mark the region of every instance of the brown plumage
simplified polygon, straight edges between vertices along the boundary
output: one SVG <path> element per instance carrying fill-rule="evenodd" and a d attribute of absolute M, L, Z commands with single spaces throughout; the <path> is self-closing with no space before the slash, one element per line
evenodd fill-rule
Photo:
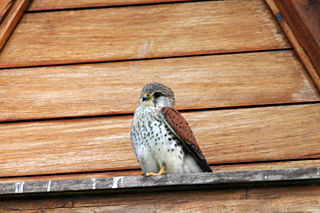
<path fill-rule="evenodd" d="M 212 171 L 207 162 L 201 151 L 199 146 L 189 125 L 182 115 L 176 110 L 174 108 L 166 107 L 162 107 L 161 109 L 161 113 L 165 121 L 184 146 L 192 155 L 196 160 L 203 170 L 208 172 L 212 172 Z"/>
<path fill-rule="evenodd" d="M 212 172 L 206 160 L 201 151 L 192 131 L 187 122 L 179 112 L 174 109 L 175 100 L 173 92 L 170 88 L 156 82 L 147 84 L 143 87 L 140 100 L 140 104 L 136 110 L 132 121 L 131 134 L 132 145 L 135 151 L 139 163 L 142 169 L 148 176 L 155 175 L 178 173 Z"/>

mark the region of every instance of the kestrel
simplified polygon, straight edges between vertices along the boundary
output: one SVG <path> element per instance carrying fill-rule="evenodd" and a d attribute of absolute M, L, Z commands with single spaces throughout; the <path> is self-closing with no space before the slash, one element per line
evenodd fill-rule
<path fill-rule="evenodd" d="M 178 111 L 174 109 L 175 100 L 173 91 L 162 84 L 154 82 L 147 84 L 143 87 L 139 105 L 135 111 L 132 122 L 130 138 L 140 166 L 146 176 L 160 175 L 164 174 L 189 173 L 212 172 L 205 158 L 202 153 L 190 127 L 184 118 Z"/>

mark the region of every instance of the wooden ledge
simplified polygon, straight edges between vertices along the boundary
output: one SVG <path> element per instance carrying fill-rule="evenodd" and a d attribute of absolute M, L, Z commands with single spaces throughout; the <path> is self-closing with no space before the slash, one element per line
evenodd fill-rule
<path fill-rule="evenodd" d="M 292 169 L 270 170 L 245 171 L 225 172 L 191 174 L 159 176 L 145 178 L 141 176 L 102 178 L 98 178 L 70 180 L 29 181 L 23 182 L 0 183 L 0 195 L 18 195 L 44 193 L 60 193 L 82 191 L 93 191 L 97 190 L 112 191 L 123 189 L 161 187 L 184 186 L 198 186 L 202 185 L 217 186 L 223 186 L 227 187 L 236 184 L 243 185 L 251 183 L 264 185 L 263 186 L 274 183 L 280 183 L 293 184 L 298 182 L 296 181 L 308 181 L 306 180 L 320 181 L 320 167 L 316 167 L 312 168 L 300 168 Z"/>

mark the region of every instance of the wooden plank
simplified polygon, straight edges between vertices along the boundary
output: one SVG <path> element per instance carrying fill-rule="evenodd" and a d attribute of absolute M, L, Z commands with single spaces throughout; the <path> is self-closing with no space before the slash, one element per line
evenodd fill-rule
<path fill-rule="evenodd" d="M 141 176 L 142 172 L 139 168 L 134 170 L 113 171 L 99 172 L 80 173 L 70 174 L 56 174 L 40 176 L 28 176 L 0 178 L 1 183 L 36 181 L 62 180 L 88 179 L 93 178 L 105 178 L 127 176 Z M 215 172 L 222 172 L 241 171 L 264 170 L 277 170 L 282 169 L 303 168 L 320 167 L 320 160 L 297 160 L 293 161 L 271 162 L 242 164 L 240 163 L 236 164 L 232 164 L 218 165 L 211 166 L 211 169 Z"/>
<path fill-rule="evenodd" d="M 102 212 L 111 211 L 150 212 L 150 210 L 165 211 L 202 211 L 206 212 L 209 210 L 235 212 L 288 212 L 299 211 L 306 212 L 313 212 L 320 207 L 318 200 L 320 195 L 320 185 L 307 185 L 287 186 L 267 187 L 235 188 L 221 189 L 214 189 L 206 187 L 206 189 L 181 190 L 172 190 L 172 187 L 167 188 L 155 191 L 153 190 L 141 192 L 141 190 L 123 193 L 108 193 L 72 195 L 66 196 L 37 197 L 27 198 L 20 197 L 16 198 L 12 197 L 0 200 L 0 210 L 9 211 L 21 210 L 25 212 L 43 211 L 48 212 L 84 212 L 95 211 Z M 198 174 L 192 179 L 197 181 L 197 178 L 207 174 Z M 170 175 L 169 177 L 158 177 L 153 179 L 162 179 L 167 178 L 167 180 L 172 179 Z M 152 182 L 150 179 L 143 183 Z M 219 178 L 225 178 L 222 174 Z M 235 179 L 231 175 L 230 179 Z M 185 180 L 181 178 L 177 181 Z M 187 192 L 188 196 L 184 196 Z M 157 184 L 157 182 L 152 183 Z"/>
<path fill-rule="evenodd" d="M 276 2 L 282 14 L 288 22 L 289 25 L 296 36 L 300 44 L 304 49 L 309 57 L 317 72 L 319 77 L 320 75 L 320 32 L 319 28 L 320 20 L 320 1 L 309 1 L 303 0 L 298 2 L 294 0 L 280 0 Z"/>
<path fill-rule="evenodd" d="M 310 6 L 311 2 L 309 1 L 284 1 L 266 0 L 268 5 L 274 14 L 277 18 L 283 30 L 291 43 L 295 49 L 299 57 L 304 65 L 308 71 L 319 91 L 320 91 L 320 64 L 319 60 L 320 52 L 320 31 L 316 26 L 318 21 L 320 24 L 320 16 L 318 8 L 320 4 L 315 1 Z"/>
<path fill-rule="evenodd" d="M 82 116 L 108 114 L 132 113 L 138 103 L 141 89 L 146 82 L 159 81 L 169 86 L 174 90 L 178 109 L 193 109 L 247 105 L 251 105 L 319 101 L 319 95 L 313 86 L 300 63 L 296 59 L 292 51 L 282 51 L 278 52 L 239 54 L 179 58 L 113 63 L 80 65 L 17 69 L 8 69 L 0 71 L 0 120 L 19 120 L 73 116 Z"/>
<path fill-rule="evenodd" d="M 10 3 L 13 4 L 8 11 L 8 8 L 10 4 L 6 6 L 3 7 L 7 9 L 1 10 L 6 12 L 5 13 L 0 15 L 5 15 L 5 17 L 1 17 L 1 19 L 3 19 L 0 23 L 0 51 L 2 56 L 3 52 L 4 51 L 1 51 L 4 45 L 11 34 L 20 20 L 27 6 L 29 1 L 27 0 L 17 0 L 13 3 L 14 2 Z"/>
<path fill-rule="evenodd" d="M 60 0 L 57 4 L 57 0 L 33 0 L 28 9 L 28 11 L 32 11 L 53 10 L 69 9 L 78 8 L 84 8 L 101 7 L 112 6 L 129 5 L 148 4 L 157 3 L 174 2 L 191 1 L 189 0 L 90 0 L 92 1 L 84 0 Z"/>
<path fill-rule="evenodd" d="M 294 7 L 294 8 L 302 20 L 305 25 L 305 26 L 309 31 L 312 36 L 314 41 L 316 42 L 319 47 L 320 45 L 320 31 L 319 27 L 315 27 L 320 25 L 320 2 L 318 1 L 296 0 L 290 0 L 290 2 Z"/>
<path fill-rule="evenodd" d="M 305 185 L 303 186 L 290 186 L 253 188 L 245 189 L 247 188 L 217 189 L 213 190 L 207 189 L 203 190 L 183 191 L 136 192 L 117 194 L 96 194 L 76 196 L 60 197 L 36 197 L 32 199 L 12 198 L 0 201 L 0 209 L 5 211 L 38 212 L 36 211 L 55 212 L 111 212 L 144 212 L 157 211 L 166 212 L 170 211 L 179 212 L 183 211 L 188 212 L 206 212 L 214 210 L 216 212 L 318 212 L 319 207 L 320 185 Z"/>
<path fill-rule="evenodd" d="M 0 183 L 0 195 L 21 195 L 33 193 L 35 194 L 52 192 L 57 193 L 61 193 L 81 191 L 94 191 L 101 190 L 113 192 L 125 189 L 148 189 L 152 187 L 164 187 L 185 186 L 185 188 L 204 185 L 208 186 L 217 187 L 217 186 L 228 187 L 228 185 L 236 185 L 240 186 L 244 184 L 267 185 L 274 183 L 285 182 L 294 184 L 298 181 L 320 181 L 320 168 L 315 167 L 311 168 L 299 168 L 293 169 L 271 170 L 240 171 L 230 172 L 201 173 L 187 174 L 176 174 L 156 176 L 147 178 L 142 176 L 121 177 L 105 178 L 94 179 L 60 180 L 38 181 L 7 183 Z"/>
<path fill-rule="evenodd" d="M 31 66 L 90 62 L 175 56 L 261 50 L 279 49 L 290 47 L 264 3 L 259 0 L 248 1 L 234 0 L 235 1 L 202 2 L 134 7 L 111 8 L 26 14 L 1 54 L 0 59 L 0 67 Z"/>
<path fill-rule="evenodd" d="M 108 212 L 112 211 L 119 212 L 124 212 L 128 211 L 133 212 L 150 212 L 150 210 L 165 212 L 177 212 L 181 211 L 190 212 L 207 212 L 213 209 L 217 209 L 218 212 L 290 212 L 317 212 L 319 209 L 318 201 L 319 197 L 312 197 L 312 196 L 305 198 L 304 197 L 292 198 L 287 199 L 284 197 L 278 199 L 258 200 L 251 199 L 249 200 L 244 200 L 212 201 L 215 200 L 214 196 L 210 196 L 211 200 L 202 201 L 202 196 L 197 197 L 195 200 L 183 199 L 180 197 L 189 197 L 182 194 L 181 193 L 179 198 L 175 197 L 174 201 L 162 202 L 162 201 L 155 207 L 154 203 L 158 201 L 152 199 L 153 204 L 150 203 L 144 204 L 144 200 L 123 206 L 106 204 L 102 206 L 80 207 L 49 209 L 45 209 L 47 213 L 52 213 L 89 212 Z M 171 198 L 170 194 L 165 201 Z M 178 202 L 181 200 L 184 202 Z"/>
<path fill-rule="evenodd" d="M 155 200 L 159 201 L 159 208 L 162 206 L 159 210 L 165 210 L 164 205 L 168 206 L 166 212 L 178 205 L 180 207 L 180 211 L 189 206 L 188 204 L 194 205 L 196 200 L 200 200 L 205 203 L 217 201 L 245 199 L 245 189 L 236 189 L 230 190 L 226 189 L 220 190 L 211 190 L 192 191 L 185 197 L 185 193 L 190 191 L 176 191 L 168 192 L 166 191 L 154 193 L 139 193 L 111 194 L 85 195 L 73 197 L 60 197 L 50 198 L 46 197 L 41 199 L 33 198 L 35 199 L 26 199 L 20 198 L 20 202 L 18 202 L 13 198 L 4 200 L 0 200 L 0 210 L 31 210 L 29 211 L 36 210 L 57 211 L 58 208 L 62 211 L 66 210 L 75 212 L 77 210 L 71 207 L 76 207 L 79 211 L 79 207 L 89 208 L 95 206 L 103 206 L 110 205 L 109 210 L 105 207 L 102 212 L 118 211 L 141 212 L 134 209 L 134 206 L 139 206 L 145 204 L 146 209 L 150 212 L 155 210 L 158 206 L 155 206 Z M 90 212 L 90 209 L 83 210 L 78 212 Z M 203 196 L 203 198 L 199 199 L 199 196 Z M 168 205 L 172 205 L 170 209 Z"/>
<path fill-rule="evenodd" d="M 1 25 L 2 21 L 11 7 L 14 2 L 13 0 L 2 0 L 0 3 L 0 23 Z"/>
<path fill-rule="evenodd" d="M 220 165 L 212 166 L 212 169 L 217 172 L 236 171 L 240 171 L 261 170 L 266 170 L 279 169 L 298 168 L 319 167 L 320 167 L 320 160 L 316 159 L 318 160 L 296 160 L 292 161 L 272 162 L 253 163 L 245 164 L 234 164 Z"/>
<path fill-rule="evenodd" d="M 14 176 L 101 171 L 127 169 L 137 169 L 138 165 L 129 138 L 131 116 L 102 118 L 62 120 L 4 124 L 0 124 L 0 169 L 0 176 Z M 207 111 L 184 113 L 184 115 L 189 122 L 202 149 L 204 154 L 210 163 L 224 163 L 299 159 L 316 158 L 320 156 L 319 149 L 320 132 L 318 130 L 320 119 L 320 104 L 309 104 L 307 105 L 281 106 L 273 107 Z"/>

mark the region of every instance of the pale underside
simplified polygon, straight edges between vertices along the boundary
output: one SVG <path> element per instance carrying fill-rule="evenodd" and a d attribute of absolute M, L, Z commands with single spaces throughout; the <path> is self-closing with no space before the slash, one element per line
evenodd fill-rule
<path fill-rule="evenodd" d="M 185 151 L 180 141 L 176 138 L 174 134 L 164 122 L 160 115 L 160 108 L 139 106 L 136 110 L 133 118 L 131 130 L 131 135 L 132 145 L 135 151 L 139 163 L 143 172 L 158 172 L 163 164 L 164 162 L 166 166 L 166 174 L 183 173 L 191 173 L 202 172 L 202 170 L 191 154 Z"/>

